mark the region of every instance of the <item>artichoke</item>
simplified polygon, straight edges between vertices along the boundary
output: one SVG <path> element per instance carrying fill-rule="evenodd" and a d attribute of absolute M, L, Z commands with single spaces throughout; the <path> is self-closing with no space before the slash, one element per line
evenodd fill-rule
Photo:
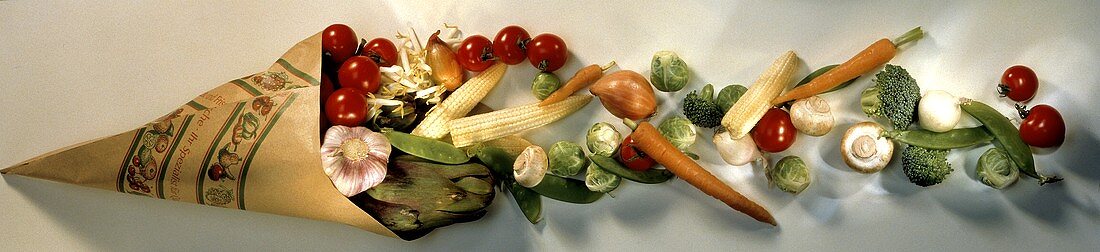
<path fill-rule="evenodd" d="M 404 155 L 395 158 L 389 163 L 387 175 L 383 182 L 361 194 L 351 197 L 352 201 L 386 227 L 403 239 L 410 240 L 421 237 L 437 228 L 457 223 L 468 222 L 480 219 L 485 213 L 494 196 L 493 180 L 489 170 L 483 165 L 472 163 L 457 165 L 438 164 L 408 155 Z"/>

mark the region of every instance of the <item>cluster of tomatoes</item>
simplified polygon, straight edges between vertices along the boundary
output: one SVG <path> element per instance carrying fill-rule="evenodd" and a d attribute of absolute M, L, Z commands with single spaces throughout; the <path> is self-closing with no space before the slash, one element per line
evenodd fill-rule
<path fill-rule="evenodd" d="M 1031 146 L 1045 148 L 1059 146 L 1065 141 L 1065 123 L 1061 115 L 1054 107 L 1044 104 L 1034 106 L 1029 110 L 1024 106 L 1017 104 L 1016 107 L 1022 120 L 1019 130 L 1020 135 L 1024 142 Z M 1002 97 L 1006 97 L 1017 102 L 1026 103 L 1034 97 L 1038 89 L 1039 83 L 1035 71 L 1025 66 L 1017 65 L 1008 68 L 1003 74 L 998 85 L 998 91 Z"/>
<path fill-rule="evenodd" d="M 387 38 L 378 38 L 368 41 L 364 39 L 360 40 L 351 28 L 343 24 L 334 24 L 327 27 L 322 34 L 322 48 L 324 59 L 321 87 L 322 116 L 321 120 L 322 128 L 329 122 L 336 125 L 355 126 L 362 124 L 368 117 L 368 110 L 366 94 L 377 92 L 381 85 L 381 78 L 380 67 L 390 67 L 398 60 L 398 52 L 394 43 Z M 328 76 L 336 75 L 335 79 Z"/>
<path fill-rule="evenodd" d="M 500 30 L 492 41 L 485 37 L 480 35 L 469 36 L 462 41 L 456 53 L 457 58 L 461 66 L 466 70 L 476 72 L 485 70 L 498 60 L 509 65 L 519 64 L 526 59 L 535 67 L 541 71 L 552 72 L 562 67 L 568 58 L 568 53 L 565 41 L 558 36 L 550 33 L 543 33 L 533 37 L 522 27 L 511 25 Z"/>

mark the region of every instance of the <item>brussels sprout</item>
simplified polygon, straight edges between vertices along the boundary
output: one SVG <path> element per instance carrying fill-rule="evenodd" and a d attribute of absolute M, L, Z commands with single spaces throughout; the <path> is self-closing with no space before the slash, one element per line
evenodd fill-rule
<path fill-rule="evenodd" d="M 536 75 L 532 83 L 532 92 L 537 99 L 542 100 L 546 99 L 549 95 L 560 88 L 562 84 L 559 78 L 555 74 L 544 72 L 542 72 Z"/>
<path fill-rule="evenodd" d="M 697 131 L 691 121 L 683 117 L 670 117 L 661 122 L 658 128 L 659 132 L 675 146 L 679 149 L 683 151 L 687 150 L 695 143 L 697 135 Z"/>
<path fill-rule="evenodd" d="M 588 150 L 593 154 L 601 156 L 610 157 L 615 152 L 621 141 L 622 137 L 618 131 L 609 123 L 601 122 L 593 125 L 589 130 L 586 137 Z"/>
<path fill-rule="evenodd" d="M 769 167 L 765 170 L 765 174 L 768 179 L 770 184 L 774 185 L 783 191 L 794 194 L 798 194 L 810 185 L 812 179 L 809 168 L 801 158 L 797 156 L 788 156 L 783 158 L 773 167 Z"/>
<path fill-rule="evenodd" d="M 581 147 L 577 144 L 566 141 L 560 141 L 552 145 L 548 153 L 549 163 L 549 168 L 548 172 L 552 174 L 564 177 L 568 177 L 576 175 L 587 165 L 588 161 Z"/>
<path fill-rule="evenodd" d="M 716 98 L 716 102 L 720 107 L 723 114 L 727 112 L 729 108 L 733 106 L 746 91 L 747 93 L 747 88 L 741 85 L 735 84 L 724 87 L 722 90 L 720 90 Z"/>
<path fill-rule="evenodd" d="M 991 148 L 981 155 L 976 168 L 977 178 L 984 184 L 997 189 L 1003 189 L 1017 181 L 1019 177 L 1019 172 L 1017 168 L 1004 151 L 998 148 Z"/>
<path fill-rule="evenodd" d="M 589 164 L 585 177 L 585 184 L 588 189 L 595 192 L 607 193 L 615 189 L 620 185 L 621 181 L 620 177 L 604 170 L 593 163 Z"/>
<path fill-rule="evenodd" d="M 685 87 L 689 80 L 689 72 L 685 63 L 676 53 L 669 51 L 660 51 L 655 53 L 652 59 L 651 74 L 651 81 L 654 87 L 663 92 L 673 92 L 678 91 Z"/>

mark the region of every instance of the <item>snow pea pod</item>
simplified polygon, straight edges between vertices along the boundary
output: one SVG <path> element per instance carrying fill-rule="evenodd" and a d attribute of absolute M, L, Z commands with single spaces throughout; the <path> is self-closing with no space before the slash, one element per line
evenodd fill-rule
<path fill-rule="evenodd" d="M 392 146 L 406 153 L 429 160 L 446 164 L 462 164 L 469 161 L 469 157 L 465 152 L 450 144 L 442 141 L 413 135 L 401 132 L 392 131 L 382 131 L 383 135 L 387 138 Z"/>
<path fill-rule="evenodd" d="M 994 137 L 983 127 L 973 127 L 956 129 L 944 132 L 935 132 L 921 129 L 915 130 L 893 130 L 886 133 L 886 137 L 906 144 L 931 149 L 951 149 L 962 148 L 990 142 Z"/>
<path fill-rule="evenodd" d="M 962 109 L 983 124 L 985 128 L 989 131 L 997 141 L 993 142 L 995 146 L 1005 151 L 1021 172 L 1031 177 L 1038 179 L 1040 185 L 1061 181 L 1062 179 L 1056 176 L 1046 176 L 1039 174 L 1036 170 L 1031 150 L 1029 146 L 1024 143 L 1017 128 L 1005 117 L 993 108 L 981 102 L 970 100 L 965 100 L 960 105 Z"/>
<path fill-rule="evenodd" d="M 603 196 L 603 193 L 595 192 L 588 190 L 584 181 L 568 178 L 564 178 L 549 174 L 547 174 L 540 183 L 530 189 L 543 196 L 553 199 L 565 202 L 581 204 L 585 204 L 594 202 Z"/>
<path fill-rule="evenodd" d="M 509 183 L 504 181 L 514 181 L 513 172 L 513 167 L 515 159 L 502 149 L 494 147 L 482 147 L 477 151 L 476 156 L 480 162 L 486 165 L 498 179 L 500 181 L 507 183 Z"/>
<path fill-rule="evenodd" d="M 588 157 L 598 166 L 606 171 L 626 179 L 645 184 L 653 184 L 665 182 L 675 176 L 667 170 L 661 169 L 650 169 L 646 171 L 637 171 L 631 170 L 623 166 L 613 159 L 607 157 L 592 155 Z"/>
<path fill-rule="evenodd" d="M 522 186 L 514 182 L 510 182 L 511 194 L 522 212 L 531 224 L 537 224 L 541 219 L 541 196 L 537 193 L 528 188 Z"/>

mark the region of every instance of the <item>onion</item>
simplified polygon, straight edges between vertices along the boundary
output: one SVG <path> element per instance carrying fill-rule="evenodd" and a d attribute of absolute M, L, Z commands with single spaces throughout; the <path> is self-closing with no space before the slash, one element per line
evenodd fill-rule
<path fill-rule="evenodd" d="M 649 82 L 641 75 L 633 71 L 627 70 L 621 70 L 604 76 L 595 82 L 590 88 L 590 92 L 599 98 L 604 107 L 611 113 L 617 117 L 638 120 L 652 116 L 656 111 L 656 100 L 653 89 Z"/>
<path fill-rule="evenodd" d="M 455 54 L 449 46 L 443 40 L 439 38 L 440 31 L 436 31 L 429 39 L 425 50 L 427 51 L 426 62 L 428 66 L 432 69 L 432 80 L 437 83 L 444 85 L 447 89 L 452 91 L 461 86 L 464 73 L 458 62 Z"/>

